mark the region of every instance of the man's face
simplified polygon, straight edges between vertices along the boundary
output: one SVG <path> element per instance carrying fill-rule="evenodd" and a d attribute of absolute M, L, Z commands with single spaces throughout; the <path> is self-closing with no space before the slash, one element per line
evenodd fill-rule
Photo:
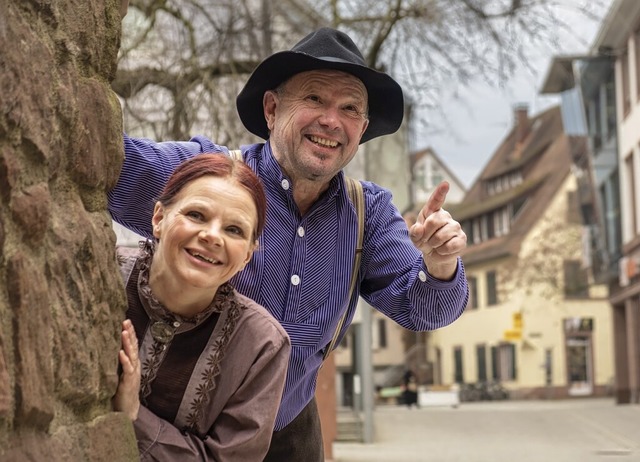
<path fill-rule="evenodd" d="M 283 169 L 294 181 L 303 179 L 317 182 L 328 183 L 332 177 L 351 161 L 355 155 L 362 136 L 368 126 L 367 109 L 368 96 L 364 84 L 357 78 L 347 73 L 329 70 L 303 72 L 295 75 L 276 91 L 265 92 L 264 103 L 265 115 L 270 133 L 270 141 L 276 158 Z"/>

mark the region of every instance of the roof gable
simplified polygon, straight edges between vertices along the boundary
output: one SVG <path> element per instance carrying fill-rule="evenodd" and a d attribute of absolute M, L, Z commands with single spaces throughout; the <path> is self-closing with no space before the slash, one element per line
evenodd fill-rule
<path fill-rule="evenodd" d="M 586 148 L 586 139 L 582 137 L 569 137 L 564 133 L 561 115 L 559 107 L 553 107 L 530 119 L 527 118 L 526 136 L 519 140 L 517 127 L 513 128 L 498 148 L 472 186 L 460 205 L 448 208 L 452 215 L 468 229 L 473 220 L 488 220 L 492 218 L 492 213 L 509 213 L 517 208 L 517 213 L 510 218 L 509 231 L 505 234 L 476 243 L 470 242 L 462 255 L 466 264 L 517 253 L 524 238 L 528 232 L 543 215 L 547 206 L 558 192 L 571 170 L 572 159 L 582 153 Z M 494 187 L 505 183 L 505 188 Z"/>

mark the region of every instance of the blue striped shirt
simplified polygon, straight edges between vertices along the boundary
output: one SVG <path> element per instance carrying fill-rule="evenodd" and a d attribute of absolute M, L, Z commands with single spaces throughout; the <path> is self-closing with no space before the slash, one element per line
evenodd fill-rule
<path fill-rule="evenodd" d="M 349 312 L 339 338 L 342 338 L 353 317 L 359 296 L 403 327 L 417 331 L 433 330 L 451 323 L 462 313 L 468 299 L 468 290 L 461 259 L 454 280 L 445 282 L 434 279 L 427 273 L 422 256 L 409 239 L 405 223 L 392 201 L 390 192 L 370 182 L 362 182 L 365 200 L 365 231 L 361 265 L 355 292 L 348 300 L 349 286 L 357 237 L 357 216 L 343 183 L 343 172 L 333 178 L 328 189 L 304 216 L 300 216 L 292 194 L 291 181 L 281 170 L 268 143 L 242 147 L 245 162 L 262 178 L 268 201 L 266 228 L 250 264 L 231 281 L 238 291 L 265 306 L 289 333 L 292 347 L 286 383 L 275 429 L 280 430 L 295 418 L 314 396 L 317 374 L 326 348 L 345 309 Z M 156 143 L 145 139 L 135 139 L 125 136 L 125 160 L 118 184 L 109 193 L 109 209 L 115 221 L 144 236 L 151 236 L 151 217 L 155 200 L 175 167 L 190 156 L 203 152 L 228 151 L 226 147 L 215 145 L 209 139 L 198 136 L 187 142 Z"/>

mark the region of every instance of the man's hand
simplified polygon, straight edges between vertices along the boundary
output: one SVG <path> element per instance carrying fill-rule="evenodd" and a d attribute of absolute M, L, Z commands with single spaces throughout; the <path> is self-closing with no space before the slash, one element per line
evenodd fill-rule
<path fill-rule="evenodd" d="M 453 219 L 449 213 L 442 208 L 449 190 L 449 184 L 444 180 L 436 188 L 418 215 L 416 223 L 409 230 L 410 237 L 416 247 L 422 252 L 425 263 L 431 276 L 441 280 L 448 280 L 452 279 L 457 268 L 457 258 L 466 246 L 467 238 L 459 223 Z"/>

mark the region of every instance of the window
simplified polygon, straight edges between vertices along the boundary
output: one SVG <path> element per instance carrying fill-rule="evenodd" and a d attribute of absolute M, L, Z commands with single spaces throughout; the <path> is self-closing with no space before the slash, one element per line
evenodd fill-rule
<path fill-rule="evenodd" d="M 374 350 L 383 349 L 387 347 L 387 339 L 386 318 L 376 317 L 372 320 L 371 329 L 371 348 Z"/>
<path fill-rule="evenodd" d="M 582 224 L 583 222 L 582 217 L 580 213 L 580 206 L 578 194 L 578 191 L 568 191 L 567 194 L 567 222 L 571 224 Z"/>
<path fill-rule="evenodd" d="M 584 298 L 588 297 L 588 290 L 589 286 L 587 270 L 584 268 L 579 260 L 566 260 L 563 262 L 564 272 L 564 288 L 565 296 L 570 297 L 575 297 Z"/>
<path fill-rule="evenodd" d="M 510 229 L 510 222 L 509 224 L 510 216 L 509 207 L 504 207 L 494 212 L 494 217 L 495 235 L 498 237 L 508 234 Z"/>
<path fill-rule="evenodd" d="M 493 195 L 495 192 L 494 184 L 493 182 L 489 182 L 487 185 L 487 192 L 489 196 Z"/>
<path fill-rule="evenodd" d="M 462 347 L 454 347 L 454 382 L 459 384 L 464 383 L 463 366 L 463 362 Z"/>
<path fill-rule="evenodd" d="M 621 74 L 622 90 L 623 116 L 625 116 L 629 113 L 631 106 L 630 86 L 629 65 L 629 55 L 628 49 L 624 51 L 620 57 L 620 64 L 621 62 L 620 70 Z"/>
<path fill-rule="evenodd" d="M 614 169 L 609 177 L 609 181 L 601 186 L 601 199 L 607 211 L 606 216 L 606 223 L 605 236 L 609 255 L 616 259 L 620 255 L 622 243 L 620 219 L 619 178 L 618 168 Z"/>
<path fill-rule="evenodd" d="M 471 241 L 475 244 L 482 242 L 482 241 L 481 218 L 477 218 L 473 220 L 472 221 L 473 237 L 473 241 Z"/>
<path fill-rule="evenodd" d="M 597 92 L 588 103 L 588 118 L 587 116 L 589 128 L 588 132 L 592 139 L 594 149 L 598 150 L 602 145 L 603 140 L 602 131 L 602 125 L 600 119 L 601 114 L 600 103 L 600 92 Z"/>
<path fill-rule="evenodd" d="M 378 333 L 378 344 L 379 348 L 386 348 L 387 346 L 386 319 L 382 318 L 379 318 L 377 323 Z"/>
<path fill-rule="evenodd" d="M 348 349 L 349 347 L 350 340 L 349 339 L 352 334 L 352 326 L 349 326 L 349 327 L 340 342 L 339 345 L 342 349 Z"/>
<path fill-rule="evenodd" d="M 497 291 L 497 279 L 495 271 L 490 271 L 486 273 L 487 289 L 487 303 L 489 306 L 498 304 Z"/>
<path fill-rule="evenodd" d="M 518 171 L 512 174 L 511 182 L 511 186 L 514 187 L 515 187 L 519 185 L 523 182 L 522 173 Z"/>
<path fill-rule="evenodd" d="M 607 131 L 608 139 L 616 135 L 617 131 L 616 120 L 617 122 L 615 100 L 616 102 L 615 93 L 615 84 L 613 80 L 606 83 L 606 91 L 605 89 L 607 103 L 606 108 L 606 119 Z"/>
<path fill-rule="evenodd" d="M 636 75 L 636 86 L 637 98 L 640 99 L 640 29 L 637 29 L 634 34 L 635 61 Z"/>
<path fill-rule="evenodd" d="M 480 242 L 488 240 L 488 235 L 487 216 L 483 215 L 479 218 L 480 222 Z"/>
<path fill-rule="evenodd" d="M 419 162 L 416 166 L 416 167 L 414 171 L 414 178 L 416 183 L 420 189 L 422 189 L 426 188 L 426 182 L 425 167 L 423 162 Z"/>
<path fill-rule="evenodd" d="M 547 386 L 552 385 L 553 379 L 553 357 L 552 353 L 553 353 L 552 349 L 548 348 L 549 349 L 545 349 L 545 360 L 544 364 L 545 374 L 545 383 Z"/>
<path fill-rule="evenodd" d="M 436 166 L 434 166 L 432 170 L 431 187 L 435 188 L 438 185 L 442 182 L 444 178 L 442 173 L 440 169 Z"/>
<path fill-rule="evenodd" d="M 636 236 L 638 227 L 637 218 L 636 188 L 635 172 L 633 158 L 633 153 L 630 153 L 625 160 L 625 166 L 628 185 L 627 192 L 629 196 L 629 202 L 630 206 L 629 211 L 629 217 L 631 229 L 631 236 Z"/>
<path fill-rule="evenodd" d="M 492 364 L 492 378 L 496 381 L 509 381 L 516 380 L 517 376 L 516 363 L 516 349 L 514 344 L 502 344 L 491 348 Z"/>
<path fill-rule="evenodd" d="M 487 231 L 487 238 L 490 239 L 494 238 L 496 234 L 495 233 L 495 225 L 494 220 L 495 212 L 489 212 L 487 216 L 486 215 Z"/>
<path fill-rule="evenodd" d="M 463 230 L 467 236 L 467 240 L 469 244 L 471 244 L 475 243 L 474 229 L 473 222 L 474 220 L 470 219 L 472 220 L 466 220 L 461 223 Z"/>
<path fill-rule="evenodd" d="M 526 202 L 526 198 L 522 197 L 515 199 L 511 206 L 511 218 L 515 221 L 516 218 L 520 210 L 522 209 Z"/>
<path fill-rule="evenodd" d="M 487 382 L 487 370 L 486 353 L 486 349 L 485 345 L 476 345 L 477 369 L 477 374 L 478 372 L 477 381 L 480 382 Z"/>
<path fill-rule="evenodd" d="M 477 278 L 473 276 L 469 276 L 467 279 L 469 290 L 469 298 L 467 306 L 467 309 L 478 309 L 477 286 Z"/>

